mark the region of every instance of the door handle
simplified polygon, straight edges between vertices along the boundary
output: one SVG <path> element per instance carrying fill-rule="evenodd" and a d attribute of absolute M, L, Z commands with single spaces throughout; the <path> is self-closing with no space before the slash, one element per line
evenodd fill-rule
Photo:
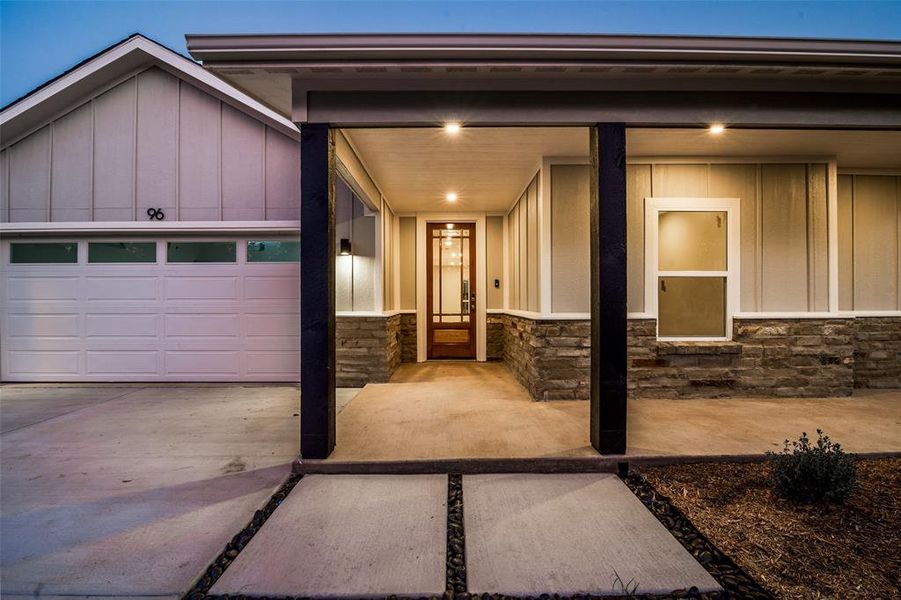
<path fill-rule="evenodd" d="M 475 302 L 476 304 L 476 297 L 473 293 L 470 297 L 470 312 L 474 312 L 476 307 Z"/>

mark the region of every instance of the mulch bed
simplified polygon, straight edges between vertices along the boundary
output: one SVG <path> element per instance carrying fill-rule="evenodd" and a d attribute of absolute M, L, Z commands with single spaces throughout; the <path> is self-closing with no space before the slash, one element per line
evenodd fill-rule
<path fill-rule="evenodd" d="M 901 459 L 859 460 L 857 488 L 845 505 L 830 504 L 800 505 L 780 498 L 773 493 L 769 466 L 765 463 L 713 463 L 647 468 L 641 472 L 660 494 L 667 496 L 713 544 L 732 559 L 748 575 L 778 597 L 788 599 L 857 598 L 901 599 Z"/>

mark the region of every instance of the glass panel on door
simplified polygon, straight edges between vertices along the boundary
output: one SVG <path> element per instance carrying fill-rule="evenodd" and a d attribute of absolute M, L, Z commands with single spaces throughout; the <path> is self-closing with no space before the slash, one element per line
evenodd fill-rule
<path fill-rule="evenodd" d="M 463 223 L 433 223 L 428 226 L 429 243 L 427 260 L 429 265 L 428 332 L 428 358 L 475 358 L 475 286 L 473 281 L 474 269 L 473 255 L 475 250 L 474 225 Z"/>

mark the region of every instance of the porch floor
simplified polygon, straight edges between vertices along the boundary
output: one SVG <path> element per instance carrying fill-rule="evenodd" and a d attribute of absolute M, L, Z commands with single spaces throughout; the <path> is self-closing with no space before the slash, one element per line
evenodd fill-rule
<path fill-rule="evenodd" d="M 574 457 L 597 455 L 588 440 L 589 405 L 587 401 L 534 402 L 502 363 L 448 362 L 403 364 L 388 384 L 368 384 L 337 416 L 337 444 L 330 461 L 383 461 L 407 459 Z M 901 390 L 859 390 L 850 398 L 629 399 L 629 456 L 714 455 L 747 455 L 780 449 L 785 438 L 796 439 L 804 430 L 811 435 L 819 427 L 852 452 L 901 452 Z"/>

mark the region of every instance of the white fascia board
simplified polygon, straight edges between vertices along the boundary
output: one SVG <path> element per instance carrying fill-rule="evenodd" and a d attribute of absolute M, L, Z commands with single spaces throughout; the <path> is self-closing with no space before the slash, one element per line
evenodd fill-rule
<path fill-rule="evenodd" d="M 141 53 L 146 55 L 148 62 L 156 65 L 176 76 L 197 85 L 238 109 L 249 113 L 289 136 L 299 140 L 299 131 L 293 122 L 244 93 L 239 91 L 191 60 L 172 51 L 142 36 L 134 36 L 112 48 L 17 102 L 0 113 L 0 127 L 31 109 L 89 76 L 96 74 L 116 62 L 133 53 Z"/>

